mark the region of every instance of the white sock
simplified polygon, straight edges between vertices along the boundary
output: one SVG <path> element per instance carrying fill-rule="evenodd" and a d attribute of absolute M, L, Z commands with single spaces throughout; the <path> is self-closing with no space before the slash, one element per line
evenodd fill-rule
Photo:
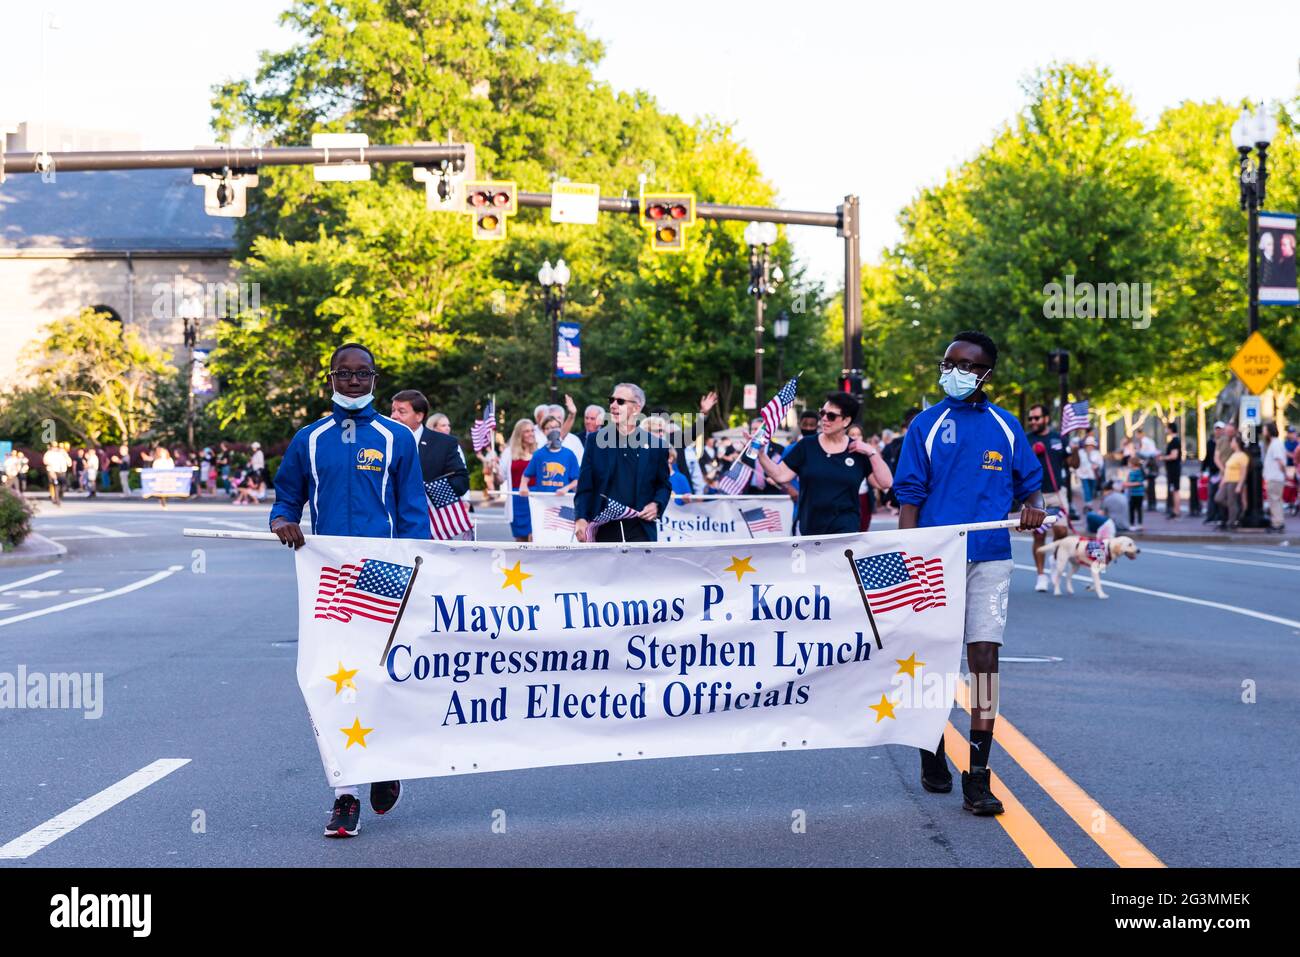
<path fill-rule="evenodd" d="M 346 795 L 359 799 L 359 794 L 358 787 L 354 786 L 348 787 L 335 788 L 335 793 L 336 799 Z"/>

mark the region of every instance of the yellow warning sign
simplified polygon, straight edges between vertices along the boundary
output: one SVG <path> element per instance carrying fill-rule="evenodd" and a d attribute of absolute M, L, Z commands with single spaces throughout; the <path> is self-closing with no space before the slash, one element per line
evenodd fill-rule
<path fill-rule="evenodd" d="M 1255 331 L 1249 337 L 1230 362 L 1230 368 L 1241 380 L 1252 394 L 1258 395 L 1265 389 L 1282 369 L 1284 365 L 1284 360 L 1259 332 Z"/>

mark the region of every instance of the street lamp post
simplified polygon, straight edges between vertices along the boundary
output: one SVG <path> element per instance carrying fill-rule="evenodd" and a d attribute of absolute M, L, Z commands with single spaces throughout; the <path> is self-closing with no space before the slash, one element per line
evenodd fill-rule
<path fill-rule="evenodd" d="M 1259 330 L 1258 213 L 1266 194 L 1268 148 L 1277 131 L 1276 121 L 1262 108 L 1257 115 L 1246 108 L 1232 127 L 1231 136 L 1239 155 L 1240 208 L 1248 212 L 1248 301 L 1249 334 Z M 1247 509 L 1239 521 L 1242 528 L 1267 528 L 1270 524 L 1263 512 L 1260 486 L 1261 460 L 1257 434 L 1253 428 L 1249 440 L 1250 462 L 1247 477 Z"/>
<path fill-rule="evenodd" d="M 749 248 L 750 272 L 749 294 L 754 295 L 756 306 L 755 337 L 755 379 L 758 401 L 762 402 L 763 388 L 763 374 L 762 370 L 765 298 L 772 293 L 784 277 L 779 264 L 769 269 L 769 248 L 777 239 L 776 224 L 768 222 L 750 222 L 745 228 L 744 239 Z"/>
<path fill-rule="evenodd" d="M 546 313 L 550 322 L 551 399 L 554 404 L 558 397 L 558 386 L 556 358 L 558 351 L 558 324 L 562 318 L 567 284 L 571 278 L 569 268 L 561 257 L 553 268 L 547 259 L 538 273 L 538 279 L 543 288 Z"/>
<path fill-rule="evenodd" d="M 789 326 L 790 322 L 788 312 L 782 310 L 774 322 L 774 336 L 777 342 L 778 355 L 777 376 L 778 389 L 784 381 L 783 370 L 783 361 L 784 343 L 789 333 Z"/>

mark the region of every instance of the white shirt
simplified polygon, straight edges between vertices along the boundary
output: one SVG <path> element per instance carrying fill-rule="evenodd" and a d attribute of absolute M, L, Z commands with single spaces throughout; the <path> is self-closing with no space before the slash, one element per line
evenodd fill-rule
<path fill-rule="evenodd" d="M 1081 479 L 1094 480 L 1097 475 L 1097 471 L 1102 465 L 1102 460 L 1099 452 L 1095 449 L 1080 448 L 1079 466 L 1076 470 L 1077 477 Z"/>
<path fill-rule="evenodd" d="M 263 469 L 265 466 L 265 460 L 263 452 L 260 449 L 253 452 L 250 458 L 249 467 L 255 469 Z"/>
<path fill-rule="evenodd" d="M 1263 477 L 1265 481 L 1285 482 L 1286 477 L 1285 471 L 1287 460 L 1287 455 L 1284 442 L 1280 437 L 1271 440 L 1263 459 Z"/>

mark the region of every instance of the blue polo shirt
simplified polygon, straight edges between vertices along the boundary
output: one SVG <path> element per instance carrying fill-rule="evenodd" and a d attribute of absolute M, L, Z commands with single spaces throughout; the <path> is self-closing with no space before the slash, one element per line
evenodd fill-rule
<path fill-rule="evenodd" d="M 913 420 L 905 435 L 893 488 L 899 503 L 919 506 L 919 526 L 929 527 L 1006 519 L 1015 506 L 1040 490 L 1043 470 L 1018 420 L 1010 412 L 986 401 L 972 402 L 948 399 L 921 412 Z M 974 532 L 967 535 L 967 555 L 969 562 L 1011 559 L 1009 530 L 1000 529 Z"/>

